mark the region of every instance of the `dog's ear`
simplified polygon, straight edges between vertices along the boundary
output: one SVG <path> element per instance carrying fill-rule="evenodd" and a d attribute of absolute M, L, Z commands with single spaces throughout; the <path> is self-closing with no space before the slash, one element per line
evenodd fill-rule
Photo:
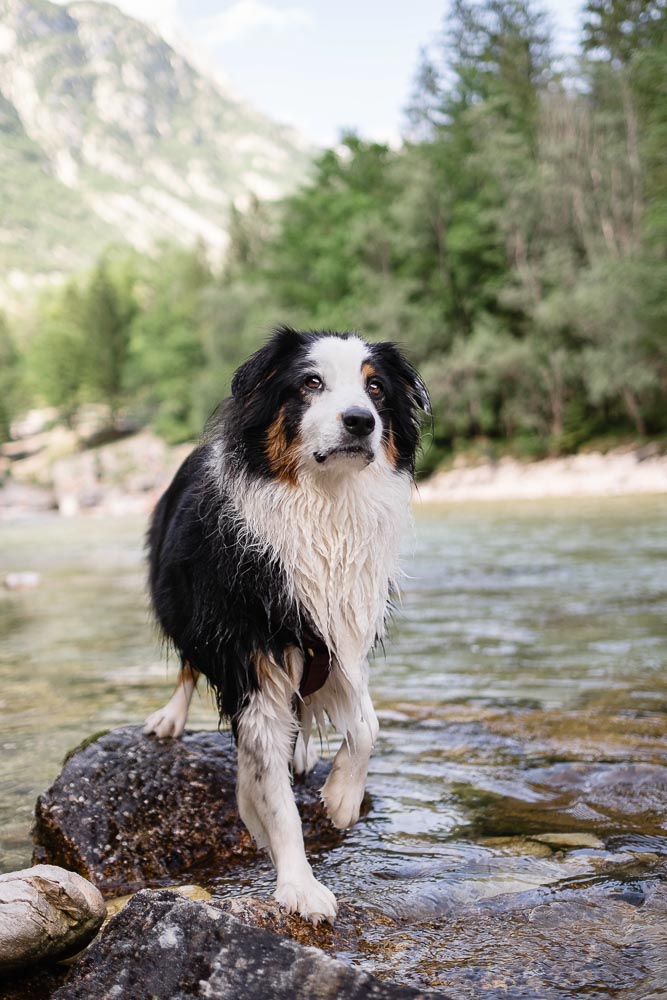
<path fill-rule="evenodd" d="M 426 415 L 431 416 L 432 413 L 430 395 L 424 382 L 418 372 L 410 365 L 412 380 L 412 389 L 414 394 L 414 398 L 417 405 Z"/>
<path fill-rule="evenodd" d="M 233 377 L 231 385 L 232 396 L 236 399 L 241 400 L 249 397 L 261 386 L 272 379 L 289 353 L 298 346 L 300 335 L 291 328 L 282 326 L 276 329 L 270 340 L 237 369 Z"/>
<path fill-rule="evenodd" d="M 393 342 L 381 342 L 373 345 L 373 352 L 384 367 L 389 370 L 393 378 L 404 385 L 413 404 L 429 416 L 431 415 L 431 405 L 429 393 L 423 380 L 416 370 L 405 357 L 402 352 Z"/>

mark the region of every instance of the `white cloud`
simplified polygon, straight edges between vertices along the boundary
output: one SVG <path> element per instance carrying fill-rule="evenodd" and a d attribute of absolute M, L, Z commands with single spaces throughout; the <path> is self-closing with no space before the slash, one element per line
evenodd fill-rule
<path fill-rule="evenodd" d="M 226 9 L 213 17 L 204 19 L 198 22 L 197 27 L 198 34 L 210 44 L 221 45 L 239 42 L 258 32 L 280 32 L 294 28 L 309 27 L 313 22 L 311 12 L 300 6 L 276 7 L 261 0 L 237 0 Z"/>

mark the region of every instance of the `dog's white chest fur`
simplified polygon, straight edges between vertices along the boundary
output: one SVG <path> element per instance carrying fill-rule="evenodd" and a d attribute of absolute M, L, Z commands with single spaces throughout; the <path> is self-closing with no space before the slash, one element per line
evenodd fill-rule
<path fill-rule="evenodd" d="M 390 588 L 397 583 L 399 544 L 409 518 L 410 478 L 391 470 L 381 459 L 361 470 L 351 470 L 336 476 L 305 476 L 295 485 L 276 483 L 250 483 L 235 495 L 234 502 L 248 530 L 282 565 L 292 596 L 304 607 L 344 671 L 354 671 L 366 656 L 377 636 L 382 636 Z"/>

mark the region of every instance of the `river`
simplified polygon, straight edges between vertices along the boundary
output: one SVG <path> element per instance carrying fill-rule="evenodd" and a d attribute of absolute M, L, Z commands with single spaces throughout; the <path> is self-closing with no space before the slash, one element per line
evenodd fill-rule
<path fill-rule="evenodd" d="M 400 928 L 368 943 L 361 963 L 378 974 L 412 984 L 453 989 L 458 996 L 667 997 L 667 497 L 423 507 L 406 558 L 402 600 L 385 653 L 372 663 L 374 697 L 382 728 L 369 775 L 372 809 L 340 846 L 313 859 L 316 873 L 342 899 L 382 909 Z M 66 751 L 93 732 L 140 721 L 166 697 L 175 676 L 152 630 L 145 593 L 141 521 L 57 518 L 0 522 L 0 578 L 9 571 L 37 571 L 42 581 L 33 589 L 0 592 L 0 871 L 23 868 L 30 860 L 29 830 L 36 795 L 54 780 Z M 217 896 L 271 888 L 268 864 L 240 876 L 211 873 L 208 886 Z M 204 693 L 194 699 L 191 728 L 215 728 L 216 717 Z"/>

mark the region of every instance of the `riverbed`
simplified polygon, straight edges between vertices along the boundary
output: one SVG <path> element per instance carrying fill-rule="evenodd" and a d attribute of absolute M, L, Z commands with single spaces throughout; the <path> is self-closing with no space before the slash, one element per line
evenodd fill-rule
<path fill-rule="evenodd" d="M 667 497 L 626 498 L 421 507 L 406 552 L 403 595 L 389 641 L 372 663 L 373 690 L 382 728 L 369 776 L 371 810 L 340 846 L 314 857 L 315 873 L 343 900 L 380 910 L 393 920 L 391 931 L 365 943 L 354 960 L 381 976 L 424 987 L 451 989 L 456 996 L 551 997 L 667 996 Z M 175 674 L 152 628 L 145 594 L 141 519 L 64 519 L 46 516 L 0 524 L 0 580 L 6 572 L 37 571 L 42 581 L 32 589 L 0 592 L 0 871 L 23 868 L 30 860 L 30 823 L 36 795 L 54 779 L 68 750 L 92 733 L 140 721 L 168 696 Z M 206 872 L 207 888 L 220 897 L 271 889 L 271 869 L 263 862 L 247 873 Z M 194 699 L 191 728 L 216 728 L 215 714 L 205 692 Z M 329 756 L 336 742 L 323 740 L 322 752 Z"/>

